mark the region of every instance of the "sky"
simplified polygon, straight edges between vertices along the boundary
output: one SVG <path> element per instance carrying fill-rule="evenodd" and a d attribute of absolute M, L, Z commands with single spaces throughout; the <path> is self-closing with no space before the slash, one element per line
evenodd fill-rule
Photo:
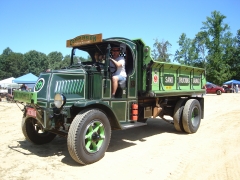
<path fill-rule="evenodd" d="M 155 41 L 155 39 L 169 41 L 172 45 L 169 53 L 174 54 L 179 47 L 177 42 L 181 34 L 185 33 L 187 37 L 193 39 L 200 30 L 206 20 L 214 10 L 218 11 L 227 18 L 223 21 L 230 26 L 230 31 L 235 37 L 240 25 L 240 0 L 144 0 L 117 0 L 113 1 L 107 0 L 90 0 L 86 1 L 76 0 L 36 0 L 32 1 L 26 0 L 0 0 L 0 55 L 8 47 L 14 52 L 23 54 L 33 50 L 47 54 L 54 51 L 61 52 L 64 56 L 70 54 L 71 49 L 66 47 L 66 40 L 85 34 L 94 34 L 103 33 L 103 38 L 118 37 L 122 37 L 130 39 L 141 38 L 146 44 L 152 48 Z"/>

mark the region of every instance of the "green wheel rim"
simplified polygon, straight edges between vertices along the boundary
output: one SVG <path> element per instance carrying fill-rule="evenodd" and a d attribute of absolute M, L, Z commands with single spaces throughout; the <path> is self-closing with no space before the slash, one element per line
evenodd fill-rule
<path fill-rule="evenodd" d="M 105 131 L 104 126 L 101 122 L 96 120 L 96 121 L 91 122 L 86 128 L 85 131 L 84 144 L 85 142 L 84 146 L 87 151 L 87 152 L 92 153 L 96 153 L 100 149 L 103 144 L 105 137 Z"/>
<path fill-rule="evenodd" d="M 196 127 L 199 121 L 199 112 L 198 108 L 195 107 L 192 111 L 192 115 L 191 120 L 194 127 Z"/>

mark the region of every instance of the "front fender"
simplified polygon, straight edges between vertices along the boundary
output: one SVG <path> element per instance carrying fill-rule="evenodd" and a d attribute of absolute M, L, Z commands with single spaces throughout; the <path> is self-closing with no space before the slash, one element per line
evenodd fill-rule
<path fill-rule="evenodd" d="M 100 100 L 82 100 L 74 103 L 74 106 L 79 108 L 84 109 L 90 108 L 91 109 L 96 108 L 101 110 L 105 113 L 109 120 L 113 129 L 122 129 L 122 128 L 118 120 L 118 118 L 114 112 L 111 106 L 109 106 L 107 102 L 104 102 Z"/>

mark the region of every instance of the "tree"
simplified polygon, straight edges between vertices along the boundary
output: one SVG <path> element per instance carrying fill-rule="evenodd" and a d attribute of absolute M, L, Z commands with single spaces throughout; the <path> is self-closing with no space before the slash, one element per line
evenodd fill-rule
<path fill-rule="evenodd" d="M 193 42 L 189 37 L 188 39 L 185 33 L 182 33 L 179 39 L 179 41 L 177 41 L 180 47 L 180 49 L 176 51 L 174 59 L 174 61 L 176 61 L 181 64 L 188 65 L 194 66 L 194 60 L 197 59 L 197 52 L 196 54 L 195 49 L 196 49 Z"/>
<path fill-rule="evenodd" d="M 206 69 L 206 61 L 207 49 L 206 45 L 209 40 L 208 37 L 207 33 L 203 31 L 201 31 L 196 34 L 194 39 L 193 40 L 194 48 L 195 46 L 196 57 L 199 57 L 195 60 L 195 64 L 197 67 L 201 67 Z"/>
<path fill-rule="evenodd" d="M 157 61 L 166 62 L 171 62 L 170 58 L 171 54 L 169 53 L 168 52 L 170 48 L 172 45 L 167 41 L 162 40 L 162 42 L 159 42 L 158 39 L 155 39 L 155 42 L 153 46 L 152 54 L 153 58 Z"/>
<path fill-rule="evenodd" d="M 208 35 L 209 41 L 205 43 L 209 51 L 208 50 L 207 62 L 208 60 L 207 67 L 207 80 L 213 82 L 217 84 L 221 84 L 225 81 L 229 79 L 230 76 L 231 78 L 230 70 L 230 66 L 225 62 L 223 57 L 224 51 L 223 44 L 225 32 L 226 34 L 228 29 L 229 31 L 229 27 L 228 25 L 223 23 L 223 20 L 227 17 L 218 12 L 219 11 L 214 11 L 211 13 L 211 17 L 207 17 L 207 18 L 206 22 L 203 22 L 203 26 L 202 28 Z"/>
<path fill-rule="evenodd" d="M 47 57 L 48 61 L 48 68 L 51 69 L 59 69 L 61 67 L 61 63 L 63 58 L 63 56 L 61 52 L 55 52 L 57 51 L 49 53 Z"/>
<path fill-rule="evenodd" d="M 9 66 L 8 71 L 11 72 L 11 76 L 14 77 L 18 77 L 23 75 L 22 70 L 23 58 L 23 54 L 19 53 L 11 53 L 7 58 L 8 64 Z"/>
<path fill-rule="evenodd" d="M 3 51 L 2 55 L 4 56 L 5 55 L 10 55 L 13 51 L 8 47 L 4 50 Z"/>
<path fill-rule="evenodd" d="M 232 52 L 230 57 L 229 58 L 228 62 L 231 68 L 230 71 L 233 72 L 233 75 L 231 79 L 235 79 L 239 80 L 240 78 L 240 28 L 237 32 L 237 34 L 235 38 L 233 38 L 233 43 L 234 45 L 229 48 L 229 49 L 227 50 Z"/>
<path fill-rule="evenodd" d="M 48 65 L 47 56 L 43 53 L 38 52 L 34 50 L 33 50 L 24 54 L 24 61 L 27 62 L 27 66 L 23 68 L 25 74 L 30 72 L 38 76 L 41 72 L 46 71 L 47 68 L 48 70 Z"/>
<path fill-rule="evenodd" d="M 0 79 L 3 79 L 11 77 L 17 77 L 21 75 L 21 67 L 23 58 L 23 54 L 19 53 L 14 53 L 10 48 L 6 48 L 3 52 L 3 53 L 0 58 L 0 65 L 1 63 L 0 70 Z"/>
<path fill-rule="evenodd" d="M 60 68 L 65 68 L 69 66 L 70 65 L 70 61 L 71 61 L 70 55 L 66 55 L 61 62 Z"/>
<path fill-rule="evenodd" d="M 0 70 L 0 78 L 1 80 L 4 79 L 8 78 L 12 76 L 12 73 L 9 71 L 8 70 L 9 67 L 8 62 L 6 58 L 7 56 L 5 55 L 1 55 L 0 58 L 0 65 L 1 63 Z"/>

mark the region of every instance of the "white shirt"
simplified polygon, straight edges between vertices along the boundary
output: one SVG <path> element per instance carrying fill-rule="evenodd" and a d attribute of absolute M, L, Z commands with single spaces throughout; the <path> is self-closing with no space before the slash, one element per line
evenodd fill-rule
<path fill-rule="evenodd" d="M 122 64 L 122 66 L 121 67 L 117 67 L 117 70 L 114 74 L 113 72 L 113 76 L 116 75 L 120 75 L 124 77 L 127 77 L 125 67 L 125 61 L 124 57 L 120 56 L 114 60 L 116 60 L 116 61 Z M 114 67 L 114 65 L 112 61 L 110 61 L 110 66 L 113 67 Z"/>

